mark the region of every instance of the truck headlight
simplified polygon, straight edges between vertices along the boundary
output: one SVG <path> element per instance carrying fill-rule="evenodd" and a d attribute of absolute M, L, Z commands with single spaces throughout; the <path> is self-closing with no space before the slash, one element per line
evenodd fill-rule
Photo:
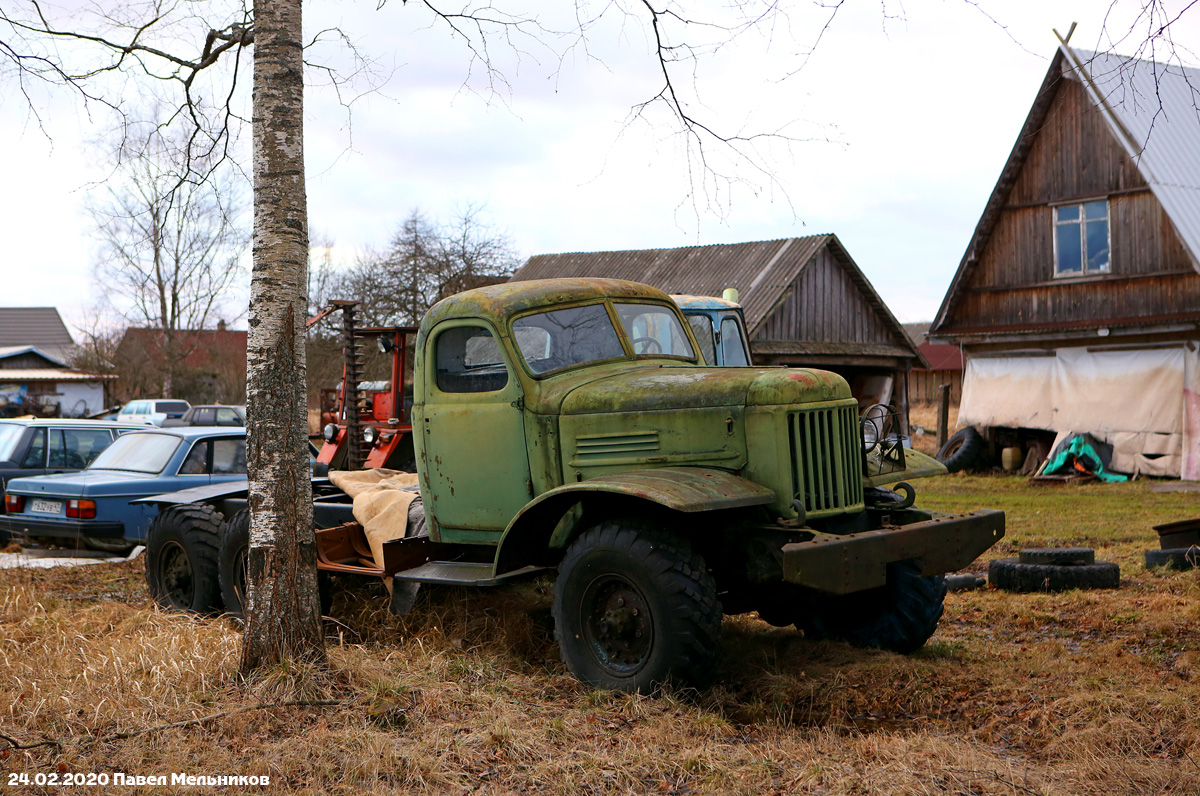
<path fill-rule="evenodd" d="M 378 437 L 378 431 L 376 428 L 368 426 L 363 431 L 363 437 L 366 442 L 371 445 L 374 445 Z"/>
<path fill-rule="evenodd" d="M 327 442 L 332 443 L 336 440 L 338 429 L 338 425 L 330 423 L 323 427 L 323 437 Z"/>

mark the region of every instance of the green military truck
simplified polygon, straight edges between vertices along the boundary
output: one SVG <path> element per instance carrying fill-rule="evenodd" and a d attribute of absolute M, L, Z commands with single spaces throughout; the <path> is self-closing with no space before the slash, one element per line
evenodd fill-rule
<path fill-rule="evenodd" d="M 908 653 L 920 648 L 937 627 L 946 590 L 941 574 L 964 567 L 1004 535 L 1004 514 L 996 510 L 944 516 L 915 508 L 909 478 L 945 472 L 934 460 L 906 449 L 870 414 L 864 435 L 856 402 L 843 378 L 821 370 L 704 366 L 687 323 L 667 295 L 643 284 L 606 279 L 565 279 L 510 283 L 468 291 L 439 302 L 422 321 L 416 341 L 412 419 L 424 529 L 387 542 L 381 555 L 370 556 L 345 496 L 319 482 L 315 506 L 320 567 L 333 572 L 369 572 L 395 581 L 394 598 L 412 583 L 494 584 L 532 572 L 558 569 L 552 612 L 564 662 L 585 683 L 630 692 L 652 690 L 664 682 L 703 686 L 715 673 L 722 615 L 757 611 L 768 623 L 798 626 L 807 636 Z M 242 495 L 203 496 L 201 511 L 229 517 L 245 502 Z M 161 499 L 164 527 L 198 513 L 169 497 Z M 221 534 L 246 521 L 223 524 Z"/>

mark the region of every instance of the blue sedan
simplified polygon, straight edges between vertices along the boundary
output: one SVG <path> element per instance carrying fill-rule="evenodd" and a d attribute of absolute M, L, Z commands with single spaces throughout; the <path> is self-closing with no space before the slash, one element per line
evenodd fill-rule
<path fill-rule="evenodd" d="M 140 498 L 220 482 L 246 479 L 245 430 L 240 428 L 182 427 L 126 433 L 111 444 L 83 472 L 11 479 L 5 487 L 5 513 L 0 515 L 0 529 L 20 538 L 41 538 L 55 541 L 74 540 L 102 549 L 126 549 L 145 541 L 150 523 L 159 510 L 156 505 L 130 502 Z"/>

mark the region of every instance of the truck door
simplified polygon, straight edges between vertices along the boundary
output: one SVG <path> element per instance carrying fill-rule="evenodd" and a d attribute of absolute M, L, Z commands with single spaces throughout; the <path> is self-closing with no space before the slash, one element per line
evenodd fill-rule
<path fill-rule="evenodd" d="M 492 331 L 478 321 L 452 321 L 441 325 L 426 348 L 426 391 L 422 428 L 425 456 L 419 466 L 423 480 L 425 505 L 432 510 L 444 541 L 493 541 L 531 497 L 530 474 L 525 440 L 522 389 Z"/>

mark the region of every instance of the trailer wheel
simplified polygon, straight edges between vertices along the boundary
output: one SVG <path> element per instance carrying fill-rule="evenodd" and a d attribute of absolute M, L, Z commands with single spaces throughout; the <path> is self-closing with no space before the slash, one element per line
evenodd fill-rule
<path fill-rule="evenodd" d="M 887 583 L 882 587 L 845 595 L 825 595 L 811 603 L 799 613 L 797 624 L 807 637 L 818 640 L 829 639 L 843 641 L 859 647 L 884 649 L 903 654 L 910 654 L 921 648 L 935 630 L 943 611 L 946 586 L 943 575 L 922 577 L 915 561 L 901 561 L 888 565 Z"/>
<path fill-rule="evenodd" d="M 939 450 L 936 455 L 937 460 L 944 464 L 950 473 L 970 469 L 982 455 L 986 446 L 985 440 L 975 428 L 969 426 L 954 433 Z"/>
<path fill-rule="evenodd" d="M 246 587 L 246 563 L 249 544 L 249 528 L 250 518 L 248 509 L 241 509 L 222 525 L 219 552 L 219 579 L 221 596 L 228 613 L 240 616 L 244 614 Z"/>
<path fill-rule="evenodd" d="M 247 589 L 246 581 L 249 540 L 250 514 L 248 509 L 241 509 L 222 525 L 219 552 L 219 579 L 221 596 L 227 613 L 241 617 L 245 615 Z M 332 604 L 332 581 L 328 572 L 318 571 L 318 584 L 322 616 L 329 615 Z"/>
<path fill-rule="evenodd" d="M 702 559 L 686 541 L 647 521 L 617 518 L 588 530 L 570 545 L 559 567 L 553 609 L 555 632 L 564 662 L 579 681 L 599 687 L 632 693 L 652 692 L 665 683 L 688 687 L 704 687 L 715 671 L 721 616 L 715 584 Z"/>
<path fill-rule="evenodd" d="M 152 522 L 148 531 L 146 557 L 146 578 L 151 595 L 162 607 L 204 613 L 220 609 L 221 601 L 218 573 L 218 552 L 222 515 L 209 505 L 188 504 L 163 509 Z"/>
<path fill-rule="evenodd" d="M 993 559 L 989 564 L 988 579 L 990 584 L 1006 591 L 1021 593 L 1062 591 L 1072 589 L 1114 589 L 1119 587 L 1120 573 L 1117 563 L 1101 561 L 1090 564 L 1072 564 L 1066 565 L 1022 563 L 1018 558 Z"/>

